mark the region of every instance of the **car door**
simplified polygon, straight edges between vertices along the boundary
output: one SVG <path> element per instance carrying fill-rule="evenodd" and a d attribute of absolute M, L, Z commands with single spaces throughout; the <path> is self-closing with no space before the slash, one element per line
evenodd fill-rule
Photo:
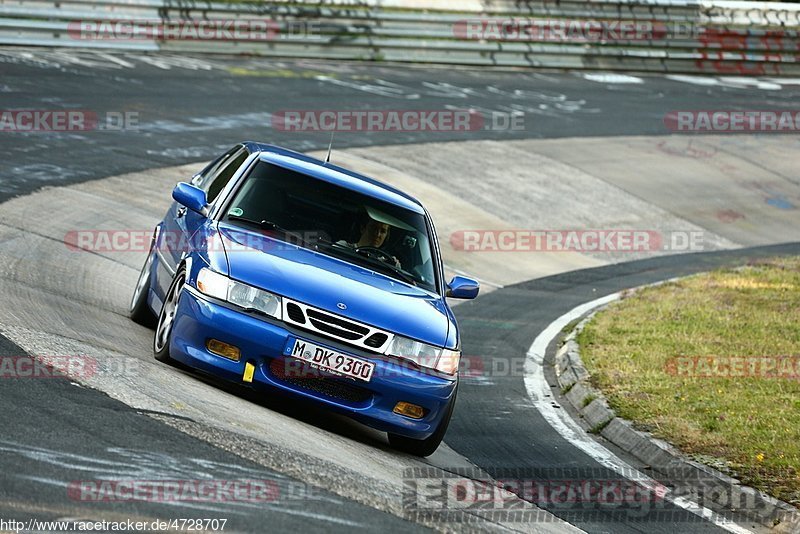
<path fill-rule="evenodd" d="M 162 300 L 175 274 L 177 267 L 186 255 L 191 252 L 196 233 L 206 218 L 173 201 L 165 217 L 159 236 L 159 248 L 156 292 Z M 250 154 L 243 145 L 237 145 L 210 164 L 202 171 L 192 178 L 191 183 L 207 192 L 207 202 L 211 204 Z"/>

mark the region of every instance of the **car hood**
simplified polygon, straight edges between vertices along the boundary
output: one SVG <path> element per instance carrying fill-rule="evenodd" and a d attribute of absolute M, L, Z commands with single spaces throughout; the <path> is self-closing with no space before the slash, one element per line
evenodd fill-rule
<path fill-rule="evenodd" d="M 228 261 L 230 276 L 234 279 L 336 314 L 391 332 L 439 346 L 445 346 L 451 325 L 443 299 L 432 294 L 366 268 L 259 233 L 220 223 L 219 231 Z M 339 304 L 345 304 L 346 310 L 340 310 Z"/>

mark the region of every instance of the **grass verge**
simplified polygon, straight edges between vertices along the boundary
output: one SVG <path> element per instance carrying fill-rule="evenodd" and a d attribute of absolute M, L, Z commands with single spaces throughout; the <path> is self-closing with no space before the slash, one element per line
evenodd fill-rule
<path fill-rule="evenodd" d="M 743 482 L 800 507 L 800 258 L 775 258 L 734 269 L 717 271 L 638 291 L 596 315 L 578 337 L 582 358 L 595 386 L 604 392 L 616 413 L 700 460 L 737 475 Z"/>

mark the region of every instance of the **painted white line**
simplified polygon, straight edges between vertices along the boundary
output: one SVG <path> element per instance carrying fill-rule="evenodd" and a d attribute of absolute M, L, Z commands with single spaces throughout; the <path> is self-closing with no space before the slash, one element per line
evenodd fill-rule
<path fill-rule="evenodd" d="M 590 81 L 613 84 L 639 84 L 643 83 L 643 79 L 638 77 L 623 74 L 611 73 L 587 73 L 582 75 L 583 78 Z"/>
<path fill-rule="evenodd" d="M 800 78 L 774 78 L 768 77 L 762 79 L 766 81 L 776 83 L 782 85 L 800 85 Z"/>
<path fill-rule="evenodd" d="M 120 66 L 121 67 L 130 69 L 135 67 L 134 64 L 124 60 L 119 57 L 118 56 L 103 52 L 95 51 L 94 55 L 109 62 Z"/>
<path fill-rule="evenodd" d="M 548 423 L 565 439 L 603 466 L 626 478 L 635 482 L 655 494 L 664 492 L 664 486 L 633 467 L 596 441 L 579 426 L 565 410 L 555 408 L 553 404 L 552 391 L 544 376 L 543 368 L 545 352 L 551 341 L 571 322 L 579 318 L 595 308 L 620 299 L 621 292 L 593 300 L 574 308 L 557 319 L 545 328 L 534 341 L 526 354 L 524 383 L 528 394 L 537 409 Z M 695 514 L 729 532 L 739 534 L 752 532 L 720 516 L 713 511 L 683 497 L 669 497 L 671 490 L 667 490 L 663 497 L 676 506 Z"/>
<path fill-rule="evenodd" d="M 665 78 L 674 81 L 706 86 L 713 86 L 720 85 L 720 81 L 715 77 L 711 76 L 693 75 L 666 75 Z"/>
<path fill-rule="evenodd" d="M 664 78 L 674 81 L 704 86 L 722 86 L 736 88 L 746 88 L 753 87 L 764 90 L 781 90 L 783 86 L 793 82 L 777 78 L 757 78 L 737 77 L 727 76 L 723 77 L 696 75 L 665 75 Z"/>

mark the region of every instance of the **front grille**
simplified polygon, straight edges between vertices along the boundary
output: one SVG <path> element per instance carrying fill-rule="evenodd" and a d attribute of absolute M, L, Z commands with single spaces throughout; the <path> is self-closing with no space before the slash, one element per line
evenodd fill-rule
<path fill-rule="evenodd" d="M 350 341 L 358 340 L 362 338 L 370 332 L 369 328 L 363 327 L 344 319 L 339 318 L 332 315 L 311 309 L 307 310 L 308 319 L 313 327 L 322 332 Z"/>
<path fill-rule="evenodd" d="M 385 333 L 375 333 L 365 340 L 364 344 L 370 347 L 376 348 L 381 346 L 387 341 L 388 337 Z"/>
<path fill-rule="evenodd" d="M 370 391 L 346 383 L 341 380 L 324 376 L 321 371 L 313 368 L 300 361 L 273 359 L 270 363 L 270 373 L 279 380 L 288 384 L 310 392 L 319 394 L 332 399 L 348 402 L 354 404 L 362 404 L 368 401 L 372 395 Z M 291 366 L 287 369 L 287 362 L 291 362 Z"/>
<path fill-rule="evenodd" d="M 342 316 L 312 307 L 299 302 L 289 300 L 284 298 L 284 321 L 297 326 L 346 343 L 358 347 L 375 352 L 384 352 L 393 338 L 393 334 L 378 329 Z"/>
<path fill-rule="evenodd" d="M 337 327 L 341 330 L 345 330 L 353 333 L 357 335 L 357 339 L 369 333 L 369 328 L 361 326 L 348 320 L 342 319 L 332 315 L 311 309 L 308 309 L 307 313 L 310 320 L 333 327 Z"/>
<path fill-rule="evenodd" d="M 287 313 L 289 317 L 293 321 L 297 323 L 305 323 L 305 316 L 301 308 L 297 304 L 293 303 L 287 303 Z"/>
<path fill-rule="evenodd" d="M 319 320 L 310 319 L 311 324 L 319 331 L 330 334 L 336 337 L 351 341 L 357 340 L 363 337 L 362 335 L 346 330 L 341 329 Z"/>

